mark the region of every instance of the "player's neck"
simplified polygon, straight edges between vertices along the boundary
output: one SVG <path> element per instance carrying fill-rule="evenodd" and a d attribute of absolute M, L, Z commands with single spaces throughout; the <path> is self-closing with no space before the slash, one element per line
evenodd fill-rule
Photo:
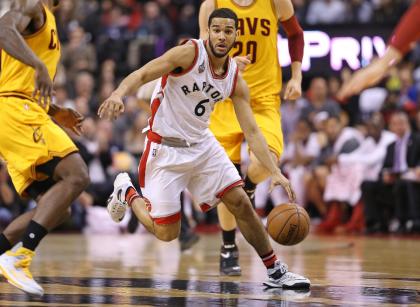
<path fill-rule="evenodd" d="M 228 55 L 227 55 L 223 57 L 216 57 L 209 46 L 209 44 L 206 44 L 205 46 L 208 56 L 210 60 L 210 65 L 211 65 L 214 72 L 219 75 L 223 75 L 226 69 L 225 66 Z"/>

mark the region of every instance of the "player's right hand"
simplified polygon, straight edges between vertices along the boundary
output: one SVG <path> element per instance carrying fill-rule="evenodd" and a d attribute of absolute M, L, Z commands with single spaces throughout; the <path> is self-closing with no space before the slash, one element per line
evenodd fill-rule
<path fill-rule="evenodd" d="M 53 88 L 53 83 L 49 75 L 47 67 L 42 63 L 35 68 L 35 88 L 32 94 L 32 98 L 38 96 L 38 103 L 41 107 L 45 109 L 52 100 Z"/>
<path fill-rule="evenodd" d="M 286 192 L 288 196 L 290 203 L 295 203 L 296 199 L 296 196 L 294 191 L 291 186 L 290 181 L 282 174 L 280 170 L 278 170 L 273 174 L 271 176 L 271 180 L 270 193 L 274 188 L 275 186 L 280 185 L 281 185 Z"/>
<path fill-rule="evenodd" d="M 109 119 L 110 120 L 114 119 L 115 120 L 120 114 L 124 112 L 124 105 L 121 97 L 113 93 L 113 94 L 102 103 L 98 110 L 98 116 L 101 118 Z"/>
<path fill-rule="evenodd" d="M 234 59 L 237 65 L 240 72 L 243 72 L 245 69 L 247 65 L 251 63 L 251 57 L 249 54 L 245 56 L 236 56 Z"/>

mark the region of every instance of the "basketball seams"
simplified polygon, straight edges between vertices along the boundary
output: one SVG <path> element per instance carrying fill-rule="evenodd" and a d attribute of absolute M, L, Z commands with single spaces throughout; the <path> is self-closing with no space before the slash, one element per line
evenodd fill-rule
<path fill-rule="evenodd" d="M 293 214 L 291 214 L 288 218 L 283 224 L 283 226 L 279 233 L 277 234 L 276 238 L 276 242 L 278 242 L 279 238 L 279 237 L 282 233 L 284 229 L 288 224 L 289 220 L 297 213 Z"/>
<path fill-rule="evenodd" d="M 270 218 L 270 213 L 267 220 L 267 225 L 269 225 L 272 221 L 274 219 L 279 215 L 284 213 L 285 212 L 296 209 L 294 208 L 288 208 L 288 209 L 278 212 Z"/>
<path fill-rule="evenodd" d="M 296 204 L 289 203 L 275 207 L 268 217 L 267 222 L 267 230 L 269 233 L 271 238 L 279 244 L 288 246 L 297 244 L 305 239 L 309 232 L 310 226 L 309 217 L 304 208 Z M 283 235 L 283 233 L 287 228 L 287 233 Z M 295 212 L 289 212 L 293 210 Z"/>
<path fill-rule="evenodd" d="M 296 211 L 298 216 L 298 220 L 297 229 L 294 239 L 296 239 L 292 242 L 295 242 L 297 237 L 299 236 L 300 225 L 301 223 L 300 214 L 300 210 L 296 204 Z"/>

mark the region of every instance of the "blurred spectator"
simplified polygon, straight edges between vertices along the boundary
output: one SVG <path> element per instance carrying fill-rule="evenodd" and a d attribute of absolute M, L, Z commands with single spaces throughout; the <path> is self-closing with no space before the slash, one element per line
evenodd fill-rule
<path fill-rule="evenodd" d="M 280 109 L 281 113 L 282 133 L 283 131 L 284 142 L 287 144 L 290 138 L 293 133 L 300 118 L 302 110 L 306 104 L 306 101 L 303 99 L 299 99 L 295 101 L 286 100 L 281 103 L 281 107 Z"/>
<path fill-rule="evenodd" d="M 341 203 L 348 194 L 346 191 L 336 190 L 339 188 L 336 184 L 340 176 L 340 170 L 336 164 L 341 155 L 349 153 L 355 150 L 360 144 L 363 138 L 360 132 L 353 128 L 349 127 L 344 127 L 339 117 L 334 116 L 327 119 L 325 127 L 325 133 L 327 137 L 327 142 L 321 150 L 320 154 L 317 158 L 317 165 L 307 182 L 310 189 L 308 192 L 308 198 L 317 208 L 321 215 L 325 217 L 324 221 L 319 225 L 318 230 L 322 232 L 329 232 L 333 231 L 335 227 L 339 225 L 343 216 L 343 206 Z"/>
<path fill-rule="evenodd" d="M 312 124 L 314 124 L 314 120 L 317 113 L 323 112 L 327 112 L 329 116 L 339 116 L 340 112 L 340 108 L 337 102 L 333 100 L 328 97 L 328 90 L 327 83 L 325 79 L 321 77 L 316 77 L 311 80 L 309 89 L 307 95 L 307 101 L 306 106 L 302 110 L 301 117 L 309 119 Z"/>
<path fill-rule="evenodd" d="M 107 59 L 112 59 L 122 65 L 125 63 L 128 34 L 128 24 L 129 20 L 128 16 L 124 15 L 120 6 L 105 7 L 104 13 L 102 16 L 102 21 L 101 32 L 99 35 L 97 42 L 97 49 L 100 63 Z M 104 8 L 106 1 L 102 5 Z"/>
<path fill-rule="evenodd" d="M 415 124 L 416 132 L 419 133 L 420 131 L 420 109 L 418 109 L 415 120 Z"/>
<path fill-rule="evenodd" d="M 144 6 L 144 15 L 142 23 L 136 34 L 136 38 L 130 42 L 128 59 L 130 68 L 134 69 L 135 68 L 143 65 L 154 58 L 161 55 L 171 45 L 174 40 L 172 27 L 167 17 L 161 13 L 160 9 L 157 3 L 149 0 Z"/>
<path fill-rule="evenodd" d="M 305 189 L 307 177 L 306 174 L 312 170 L 314 160 L 320 155 L 320 146 L 317 133 L 312 132 L 311 125 L 309 121 L 305 119 L 301 119 L 297 122 L 295 131 L 291 136 L 289 143 L 286 146 L 285 151 L 281 159 L 282 168 L 287 175 L 295 191 L 297 203 L 302 205 L 306 205 L 306 200 Z"/>
<path fill-rule="evenodd" d="M 61 60 L 67 71 L 67 81 L 73 81 L 77 73 L 81 71 L 87 71 L 93 73 L 96 69 L 97 62 L 96 59 L 96 51 L 93 45 L 87 41 L 87 37 L 83 29 L 83 28 L 76 26 L 70 30 L 69 37 L 69 42 L 63 45 L 62 52 L 62 56 Z"/>
<path fill-rule="evenodd" d="M 396 112 L 391 116 L 390 125 L 390 131 L 396 134 L 397 140 L 388 145 L 384 162 L 380 175 L 379 181 L 364 183 L 363 188 L 363 197 L 365 204 L 366 225 L 368 233 L 383 232 L 387 232 L 391 218 L 395 216 L 397 220 L 395 228 L 390 230 L 399 232 L 416 231 L 420 231 L 420 199 L 418 198 L 420 193 L 420 136 L 411 132 L 407 114 L 400 112 Z"/>
<path fill-rule="evenodd" d="M 69 98 L 68 92 L 66 87 L 64 86 L 56 86 L 55 89 L 55 95 L 54 99 L 55 99 L 54 103 L 60 106 L 70 108 L 76 109 L 74 101 Z"/>
<path fill-rule="evenodd" d="M 127 151 L 136 157 L 140 157 L 143 153 L 145 137 L 145 133 L 142 133 L 142 130 L 147 126 L 148 122 L 148 115 L 142 111 L 141 113 L 137 113 L 137 115 L 133 124 L 129 130 L 125 132 L 124 137 L 124 147 L 126 151 Z"/>
<path fill-rule="evenodd" d="M 300 23 L 305 23 L 307 12 L 307 5 L 305 0 L 292 0 L 292 3 L 294 7 L 295 14 Z"/>
<path fill-rule="evenodd" d="M 401 1 L 389 0 L 376 0 L 372 2 L 375 4 L 373 17 L 375 22 L 380 23 L 391 23 L 393 24 L 397 22 L 402 14 L 404 13 L 408 6 L 409 1 L 399 0 Z"/>
<path fill-rule="evenodd" d="M 64 0 L 60 0 L 60 4 L 55 12 L 57 28 L 59 35 L 61 44 L 66 43 L 69 39 L 69 31 L 71 27 L 77 26 L 78 23 L 77 18 L 77 6 L 82 1 Z"/>
<path fill-rule="evenodd" d="M 198 37 L 199 34 L 197 30 L 197 23 L 198 17 L 194 5 L 190 4 L 187 4 L 182 7 L 179 18 L 178 19 L 177 26 L 176 31 L 177 29 L 177 34 L 180 35 L 190 37 Z"/>
<path fill-rule="evenodd" d="M 101 66 L 100 79 L 101 83 L 115 83 L 116 75 L 117 65 L 115 61 L 111 59 L 108 59 L 103 62 Z"/>
<path fill-rule="evenodd" d="M 348 6 L 349 15 L 348 18 L 348 22 L 361 23 L 366 23 L 370 22 L 372 17 L 373 11 L 373 6 L 371 2 L 370 1 L 362 0 L 349 0 L 351 1 L 346 1 Z"/>
<path fill-rule="evenodd" d="M 83 114 L 83 115 L 87 115 L 86 112 L 89 114 L 96 114 L 99 105 L 99 101 L 97 96 L 94 92 L 95 86 L 95 79 L 90 73 L 86 72 L 81 72 L 76 75 L 75 82 L 74 94 L 76 106 L 77 110 Z"/>
<path fill-rule="evenodd" d="M 307 24 L 327 24 L 342 23 L 346 21 L 346 7 L 343 1 L 339 0 L 314 0 L 310 2 L 306 18 Z"/>
<path fill-rule="evenodd" d="M 387 146 L 394 141 L 396 137 L 393 133 L 384 130 L 384 124 L 383 119 L 380 113 L 375 113 L 366 123 L 366 137 L 358 148 L 350 153 L 340 155 L 337 160 L 337 166 L 339 170 L 338 176 L 335 178 L 336 182 L 332 183 L 339 185 L 338 190 L 340 191 L 339 200 L 345 201 L 352 206 L 352 214 L 350 220 L 345 224 L 344 229 L 347 232 L 352 232 L 359 233 L 363 231 L 365 224 L 363 210 L 363 204 L 361 200 L 363 181 L 367 184 L 372 181 L 377 181 L 385 156 Z"/>
<path fill-rule="evenodd" d="M 398 107 L 403 110 L 410 114 L 411 113 L 415 112 L 416 108 L 418 104 L 419 95 L 418 90 L 414 83 L 413 76 L 413 71 L 411 66 L 405 65 L 398 70 L 400 83 L 400 93 L 398 101 Z"/>

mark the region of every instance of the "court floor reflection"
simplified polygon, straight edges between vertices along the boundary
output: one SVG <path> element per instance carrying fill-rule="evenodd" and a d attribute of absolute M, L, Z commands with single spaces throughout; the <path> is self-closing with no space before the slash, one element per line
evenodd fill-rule
<path fill-rule="evenodd" d="M 151 236 L 145 234 L 132 236 L 98 236 L 54 235 L 46 239 L 33 263 L 33 275 L 44 286 L 46 294 L 42 298 L 30 297 L 4 282 L 0 284 L 0 306 L 137 306 L 141 305 L 158 306 L 292 306 L 351 305 L 356 306 L 389 304 L 396 305 L 420 304 L 420 273 L 418 252 L 420 241 L 412 239 L 345 237 L 310 237 L 303 243 L 295 247 L 274 246 L 280 258 L 288 263 L 290 270 L 309 276 L 313 284 L 310 291 L 297 291 L 265 288 L 261 283 L 265 278 L 265 270 L 258 257 L 244 241 L 240 238 L 242 277 L 219 277 L 218 270 L 219 235 L 206 236 L 189 252 L 181 254 L 177 242 L 165 243 L 154 240 Z"/>

